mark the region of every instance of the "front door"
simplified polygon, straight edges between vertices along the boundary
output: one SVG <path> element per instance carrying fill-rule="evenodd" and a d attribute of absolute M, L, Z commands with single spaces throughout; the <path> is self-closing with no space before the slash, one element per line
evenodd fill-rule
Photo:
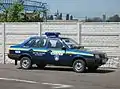
<path fill-rule="evenodd" d="M 48 39 L 47 48 L 47 53 L 46 54 L 47 58 L 47 62 L 54 65 L 65 65 L 69 56 L 70 55 L 67 55 L 65 50 L 62 50 L 63 46 L 64 46 L 61 40 L 57 38 L 50 38 Z"/>

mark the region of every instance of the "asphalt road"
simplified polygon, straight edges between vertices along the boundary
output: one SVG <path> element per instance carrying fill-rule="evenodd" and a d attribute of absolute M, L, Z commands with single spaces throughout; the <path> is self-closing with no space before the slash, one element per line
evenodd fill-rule
<path fill-rule="evenodd" d="M 120 89 L 120 70 L 118 69 L 103 69 L 101 68 L 99 69 L 95 72 L 77 73 L 73 72 L 71 68 L 66 68 L 52 67 L 48 67 L 44 69 L 46 70 L 40 70 L 36 68 L 35 67 L 30 70 L 23 70 L 18 67 L 20 66 L 17 66 L 17 67 L 11 64 L 0 64 L 0 89 Z"/>

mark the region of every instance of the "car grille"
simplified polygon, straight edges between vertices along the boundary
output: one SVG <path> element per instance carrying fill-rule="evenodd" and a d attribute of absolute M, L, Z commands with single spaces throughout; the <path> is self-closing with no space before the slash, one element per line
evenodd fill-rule
<path fill-rule="evenodd" d="M 96 59 L 96 63 L 100 64 L 104 64 L 105 62 L 104 61 L 106 60 L 107 56 L 104 54 L 99 54 L 100 58 L 101 59 Z"/>

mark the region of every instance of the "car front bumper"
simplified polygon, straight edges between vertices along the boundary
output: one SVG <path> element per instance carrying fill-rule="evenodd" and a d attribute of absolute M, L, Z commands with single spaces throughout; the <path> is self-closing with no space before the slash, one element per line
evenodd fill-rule
<path fill-rule="evenodd" d="M 106 64 L 106 63 L 108 60 L 107 56 L 106 58 L 103 58 L 95 59 L 95 64 L 100 65 L 100 66 Z"/>
<path fill-rule="evenodd" d="M 8 54 L 8 57 L 11 59 L 15 60 L 19 60 L 20 55 L 14 54 Z"/>
<path fill-rule="evenodd" d="M 87 58 L 89 59 L 86 59 L 87 67 L 92 66 L 100 66 L 106 64 L 106 63 L 108 60 L 108 58 L 98 58 L 100 59 L 94 58 L 95 59 L 91 58 Z"/>

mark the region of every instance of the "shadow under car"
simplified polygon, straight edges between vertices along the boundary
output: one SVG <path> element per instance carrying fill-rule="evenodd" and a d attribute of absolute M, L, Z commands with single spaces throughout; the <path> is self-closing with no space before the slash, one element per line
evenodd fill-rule
<path fill-rule="evenodd" d="M 60 67 L 56 66 L 58 67 L 54 66 L 56 67 L 50 66 L 48 66 L 43 69 L 39 69 L 39 68 L 35 66 L 30 69 L 28 70 L 41 70 L 54 71 L 60 71 L 73 72 L 73 69 L 70 67 Z M 116 71 L 116 69 L 112 69 L 106 68 L 108 69 L 104 68 L 99 68 L 95 71 L 91 71 L 87 70 L 83 73 L 98 73 L 102 74 L 114 72 Z M 22 69 L 20 67 L 17 69 Z"/>

